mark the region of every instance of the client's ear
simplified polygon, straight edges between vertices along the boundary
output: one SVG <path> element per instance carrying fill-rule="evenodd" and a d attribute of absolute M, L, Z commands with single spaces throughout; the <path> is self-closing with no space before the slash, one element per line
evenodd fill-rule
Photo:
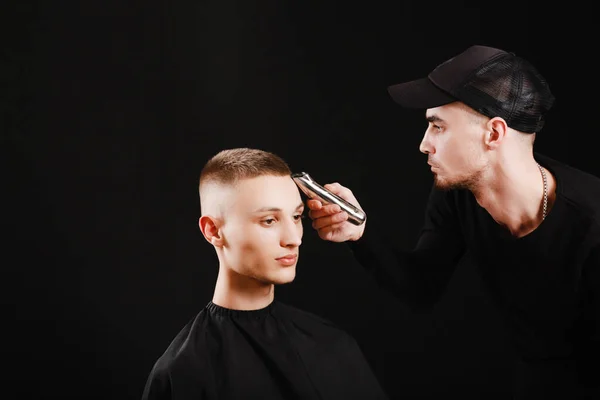
<path fill-rule="evenodd" d="M 213 217 L 209 216 L 201 216 L 199 219 L 199 227 L 203 235 L 207 241 L 216 247 L 223 247 L 223 239 L 219 230 L 219 224 L 217 219 Z"/>

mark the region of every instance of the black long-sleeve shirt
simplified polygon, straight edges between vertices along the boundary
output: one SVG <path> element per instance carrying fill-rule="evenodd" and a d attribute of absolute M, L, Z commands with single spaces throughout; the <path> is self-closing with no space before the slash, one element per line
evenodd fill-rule
<path fill-rule="evenodd" d="M 541 398 L 543 392 L 556 396 L 561 390 L 573 397 L 576 390 L 600 392 L 600 247 L 600 179 L 594 176 L 536 153 L 536 160 L 556 177 L 556 199 L 550 213 L 537 229 L 524 237 L 517 238 L 495 221 L 487 211 L 478 204 L 473 194 L 466 190 L 432 190 L 426 209 L 425 223 L 414 249 L 407 251 L 386 244 L 373 229 L 366 228 L 362 239 L 347 243 L 357 259 L 376 279 L 378 283 L 415 308 L 428 307 L 436 302 L 447 285 L 459 260 L 466 256 L 472 259 L 480 275 L 486 292 L 502 314 L 512 341 L 520 358 L 521 379 L 519 392 L 526 398 Z"/>
<path fill-rule="evenodd" d="M 142 400 L 350 400 L 386 400 L 387 396 L 355 340 L 346 332 L 327 320 L 277 301 L 262 309 L 247 311 L 227 309 L 210 302 L 191 320 L 183 328 L 156 362 L 147 379 Z"/>

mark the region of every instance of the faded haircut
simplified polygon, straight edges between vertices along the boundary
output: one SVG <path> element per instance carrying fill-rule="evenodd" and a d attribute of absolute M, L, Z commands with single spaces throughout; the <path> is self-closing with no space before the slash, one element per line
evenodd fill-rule
<path fill-rule="evenodd" d="M 261 176 L 288 176 L 292 173 L 288 164 L 279 156 L 271 152 L 263 150 L 250 148 L 234 148 L 222 150 L 209 159 L 202 169 L 200 175 L 198 188 L 200 197 L 202 199 L 203 188 L 210 184 L 225 185 L 234 185 L 240 180 L 255 178 Z"/>

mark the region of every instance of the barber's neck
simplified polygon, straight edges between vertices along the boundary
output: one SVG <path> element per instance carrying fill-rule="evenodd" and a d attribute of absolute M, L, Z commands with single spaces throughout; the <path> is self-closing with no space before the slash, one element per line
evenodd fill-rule
<path fill-rule="evenodd" d="M 213 297 L 212 302 L 222 307 L 237 310 L 256 310 L 264 308 L 273 302 L 274 298 L 274 284 L 265 283 L 250 277 L 241 275 L 231 269 L 221 266 L 218 275 Z"/>
<path fill-rule="evenodd" d="M 473 192 L 480 206 L 486 209 L 495 221 L 504 227 L 515 237 L 521 237 L 530 233 L 538 227 L 543 221 L 543 200 L 544 192 L 543 177 L 536 161 L 532 154 L 521 157 L 514 157 L 510 159 L 495 160 L 485 171 Z M 549 206 L 554 192 L 554 181 L 549 171 L 545 170 L 548 183 Z"/>

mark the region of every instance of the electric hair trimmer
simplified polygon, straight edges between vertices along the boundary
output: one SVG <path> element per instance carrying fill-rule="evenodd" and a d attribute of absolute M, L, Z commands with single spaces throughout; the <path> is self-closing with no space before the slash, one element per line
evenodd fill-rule
<path fill-rule="evenodd" d="M 316 182 L 305 172 L 300 172 L 298 173 L 293 173 L 291 176 L 294 181 L 302 191 L 308 198 L 318 200 L 325 204 L 336 204 L 344 211 L 348 214 L 348 221 L 356 225 L 360 225 L 365 222 L 366 217 L 365 213 L 361 210 L 325 188 Z"/>

